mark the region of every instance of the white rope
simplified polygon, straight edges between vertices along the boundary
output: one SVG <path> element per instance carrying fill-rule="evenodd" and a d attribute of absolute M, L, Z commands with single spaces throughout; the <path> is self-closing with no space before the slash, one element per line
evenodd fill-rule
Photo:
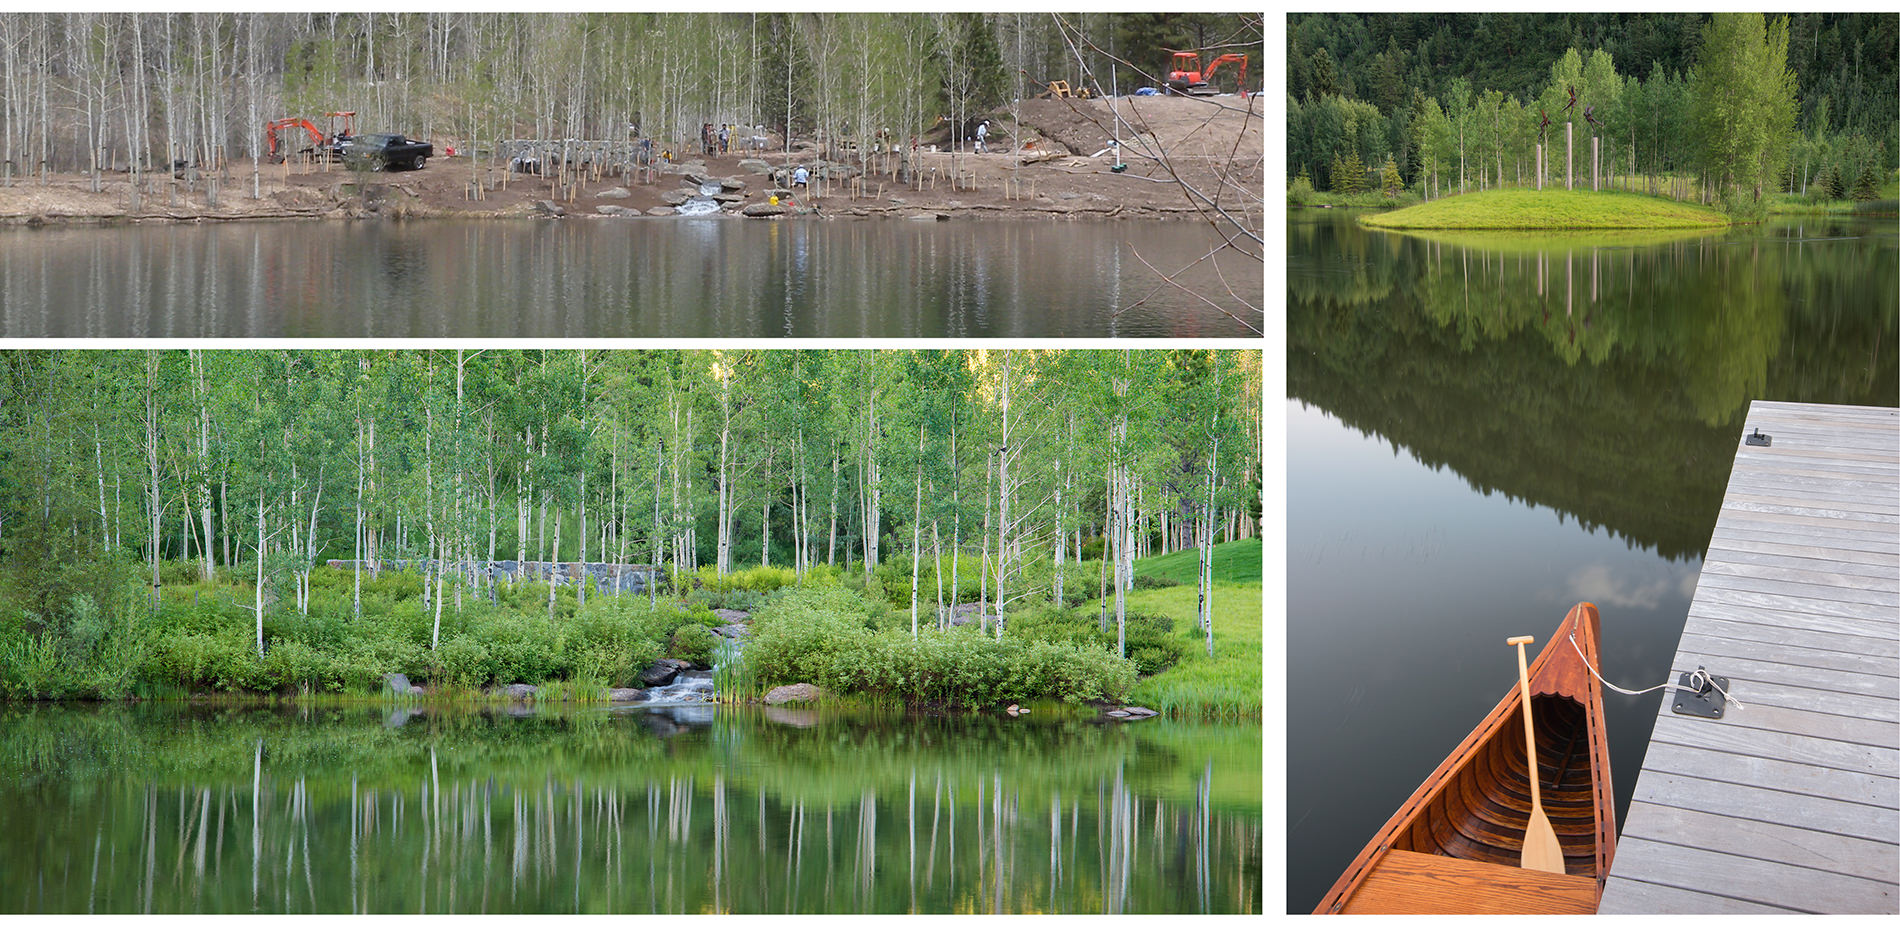
<path fill-rule="evenodd" d="M 1688 674 L 1693 687 L 1668 682 L 1640 690 L 1628 690 L 1610 683 L 1599 674 L 1576 642 L 1573 631 L 1568 638 L 1586 667 L 1601 684 L 1621 694 L 1635 696 L 1667 688 L 1699 695 L 1701 691 L 1701 683 L 1706 683 L 1720 691 L 1728 703 L 1732 704 L 1736 710 L 1744 710 L 1745 706 L 1714 681 L 1713 677 L 1701 668 Z"/>

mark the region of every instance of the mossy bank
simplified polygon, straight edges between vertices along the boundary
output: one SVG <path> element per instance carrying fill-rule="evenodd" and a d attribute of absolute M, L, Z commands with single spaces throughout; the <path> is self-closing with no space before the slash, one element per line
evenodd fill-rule
<path fill-rule="evenodd" d="M 1394 211 L 1362 216 L 1358 222 L 1370 228 L 1401 230 L 1541 230 L 1718 228 L 1729 226 L 1729 219 L 1716 210 L 1664 198 L 1632 193 L 1568 190 L 1497 190 L 1450 197 Z"/>

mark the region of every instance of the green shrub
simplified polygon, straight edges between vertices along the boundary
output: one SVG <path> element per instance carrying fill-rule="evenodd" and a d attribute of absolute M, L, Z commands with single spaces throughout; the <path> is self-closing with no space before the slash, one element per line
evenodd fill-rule
<path fill-rule="evenodd" d="M 760 687 L 793 682 L 811 682 L 832 691 L 897 698 L 915 704 L 941 704 L 974 707 L 1041 698 L 1077 700 L 1121 697 L 1135 681 L 1135 666 L 1098 647 L 1010 636 L 1000 640 L 985 637 L 969 626 L 940 633 L 932 629 L 912 638 L 907 630 L 873 631 L 869 603 L 847 592 L 807 592 L 773 603 L 755 618 L 753 638 L 743 653 L 747 668 Z"/>
<path fill-rule="evenodd" d="M 701 667 L 709 667 L 713 662 L 714 654 L 720 640 L 719 636 L 702 624 L 684 624 L 673 632 L 669 642 L 668 655 L 674 658 L 687 660 Z"/>
<path fill-rule="evenodd" d="M 178 685 L 190 691 L 210 689 L 229 691 L 267 688 L 269 681 L 264 665 L 256 656 L 254 643 L 239 632 L 227 630 L 219 633 L 196 631 L 167 634 L 156 639 L 146 664 L 147 671 L 156 681 Z"/>
<path fill-rule="evenodd" d="M 1107 631 L 1102 631 L 1099 609 L 1055 609 L 1043 608 L 1019 609 L 1008 617 L 1008 634 L 1026 639 L 1068 643 L 1112 652 L 1115 647 L 1117 631 L 1114 616 L 1110 616 Z M 1129 656 L 1143 677 L 1159 673 L 1178 661 L 1184 653 L 1184 644 L 1172 634 L 1174 620 L 1167 615 L 1130 610 L 1125 615 L 1124 636 Z"/>
<path fill-rule="evenodd" d="M 567 661 L 574 676 L 597 680 L 606 686 L 622 686 L 630 684 L 638 672 L 660 655 L 663 642 L 674 627 L 686 620 L 685 613 L 675 605 L 662 602 L 655 609 L 641 595 L 591 599 L 587 607 L 573 622 L 566 636 Z"/>
<path fill-rule="evenodd" d="M 1157 575 L 1137 574 L 1130 587 L 1137 590 L 1165 588 L 1182 585 L 1179 581 L 1169 577 Z"/>
<path fill-rule="evenodd" d="M 434 652 L 436 668 L 433 678 L 438 684 L 468 689 L 480 688 L 494 678 L 497 663 L 482 643 L 469 635 L 459 635 L 442 642 Z"/>
<path fill-rule="evenodd" d="M 487 649 L 495 663 L 493 678 L 500 684 L 524 683 L 537 684 L 561 674 L 562 668 L 563 643 L 558 625 L 543 619 L 525 619 L 516 617 L 487 622 L 476 629 L 477 640 Z"/>
<path fill-rule="evenodd" d="M 1287 185 L 1286 201 L 1290 205 L 1305 205 L 1313 201 L 1315 190 L 1309 177 L 1303 172 Z"/>
<path fill-rule="evenodd" d="M 267 649 L 263 667 L 265 673 L 276 687 L 312 691 L 339 691 L 342 687 L 343 677 L 330 653 L 303 641 L 291 639 L 274 641 Z"/>

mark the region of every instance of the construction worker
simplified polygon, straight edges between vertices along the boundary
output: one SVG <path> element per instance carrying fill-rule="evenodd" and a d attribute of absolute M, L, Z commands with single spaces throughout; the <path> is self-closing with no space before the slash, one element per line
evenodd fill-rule
<path fill-rule="evenodd" d="M 805 187 L 809 191 L 809 172 L 805 166 L 800 165 L 793 172 L 791 182 L 793 188 Z"/>
<path fill-rule="evenodd" d="M 719 129 L 718 136 L 718 146 L 719 152 L 722 156 L 727 153 L 729 149 L 730 131 L 731 126 L 722 124 Z"/>
<path fill-rule="evenodd" d="M 979 123 L 976 132 L 975 151 L 981 153 L 987 152 L 986 142 L 989 122 L 985 120 Z"/>

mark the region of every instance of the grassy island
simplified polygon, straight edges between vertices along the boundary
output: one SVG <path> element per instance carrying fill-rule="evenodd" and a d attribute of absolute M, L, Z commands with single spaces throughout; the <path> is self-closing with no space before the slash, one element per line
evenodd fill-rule
<path fill-rule="evenodd" d="M 1728 226 L 1729 219 L 1716 210 L 1665 198 L 1632 193 L 1552 190 L 1495 190 L 1446 198 L 1390 212 L 1363 216 L 1359 221 L 1367 227 L 1402 230 L 1416 229 L 1527 230 L 1710 228 Z"/>

